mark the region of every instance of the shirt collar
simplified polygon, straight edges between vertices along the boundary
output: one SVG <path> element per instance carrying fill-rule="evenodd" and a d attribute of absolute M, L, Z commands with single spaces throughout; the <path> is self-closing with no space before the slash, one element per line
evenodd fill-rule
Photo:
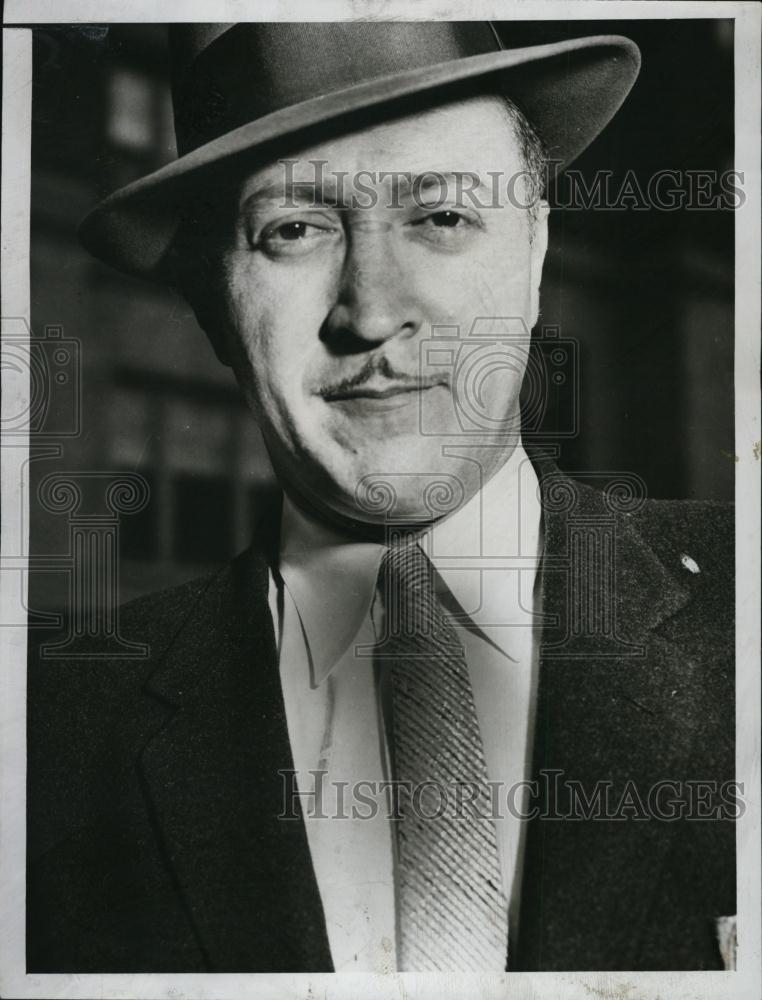
<path fill-rule="evenodd" d="M 383 544 L 356 540 L 304 513 L 284 496 L 279 561 L 280 574 L 298 612 L 310 654 L 313 687 L 322 683 L 348 650 L 370 610 L 384 548 Z M 427 533 L 427 550 L 434 567 L 462 609 L 481 607 L 489 615 L 489 603 L 499 597 L 497 588 L 490 586 L 491 573 L 481 573 L 468 561 L 481 557 L 537 556 L 540 525 L 540 509 L 536 473 L 520 444 L 499 471 L 458 511 L 436 523 Z M 506 653 L 510 629 L 494 629 L 488 637 Z"/>

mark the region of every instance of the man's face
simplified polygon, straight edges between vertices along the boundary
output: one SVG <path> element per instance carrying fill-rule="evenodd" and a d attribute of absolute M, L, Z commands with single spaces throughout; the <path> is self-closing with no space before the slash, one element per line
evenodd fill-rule
<path fill-rule="evenodd" d="M 456 476 L 465 501 L 496 471 L 515 447 L 515 434 L 496 446 L 472 445 L 458 419 L 455 394 L 476 391 L 480 410 L 494 426 L 518 425 L 519 392 L 525 363 L 525 342 L 509 364 L 497 363 L 471 389 L 458 384 L 453 368 L 426 362 L 432 329 L 447 327 L 449 337 L 467 338 L 475 320 L 481 320 L 480 332 L 505 334 L 505 317 L 530 329 L 537 319 L 539 282 L 546 241 L 546 214 L 543 209 L 533 228 L 521 184 L 510 183 L 525 167 L 505 106 L 495 97 L 469 99 L 377 125 L 302 150 L 287 166 L 278 161 L 249 175 L 236 193 L 235 226 L 222 251 L 224 302 L 219 324 L 226 353 L 260 426 L 282 485 L 323 514 L 372 522 L 384 518 L 383 503 L 375 513 L 356 499 L 363 483 L 388 481 L 396 499 L 393 514 L 415 521 L 431 519 L 427 485 Z M 452 177 L 475 173 L 484 185 L 472 199 Z M 448 185 L 407 184 L 407 178 L 434 173 L 448 177 Z M 316 191 L 316 162 L 323 161 Z"/>

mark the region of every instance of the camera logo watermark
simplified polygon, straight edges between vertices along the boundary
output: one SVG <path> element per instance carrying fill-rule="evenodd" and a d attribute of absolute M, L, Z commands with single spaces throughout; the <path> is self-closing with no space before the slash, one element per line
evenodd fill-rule
<path fill-rule="evenodd" d="M 580 349 L 576 339 L 562 337 L 558 325 L 540 325 L 532 334 L 523 316 L 511 317 L 477 317 L 467 331 L 455 326 L 432 326 L 431 337 L 422 340 L 420 346 L 420 376 L 425 380 L 439 374 L 450 388 L 454 421 L 443 425 L 441 413 L 430 396 L 424 393 L 420 397 L 420 431 L 423 436 L 446 437 L 449 430 L 453 437 L 478 438 L 486 443 L 516 443 L 520 437 L 533 440 L 573 438 L 578 434 L 580 423 L 579 403 Z M 543 423 L 552 398 L 557 407 L 552 435 L 543 430 Z M 500 408 L 500 401 L 513 397 L 521 403 L 506 411 Z"/>
<path fill-rule="evenodd" d="M 33 337 L 24 318 L 3 318 L 2 323 L 2 362 L 5 376 L 28 378 L 29 387 L 28 400 L 14 412 L 3 414 L 1 429 L 4 437 L 33 435 L 35 441 L 75 437 L 81 432 L 82 418 L 81 381 L 82 365 L 80 344 L 77 339 L 64 336 L 63 327 L 56 325 L 45 326 L 44 337 Z"/>

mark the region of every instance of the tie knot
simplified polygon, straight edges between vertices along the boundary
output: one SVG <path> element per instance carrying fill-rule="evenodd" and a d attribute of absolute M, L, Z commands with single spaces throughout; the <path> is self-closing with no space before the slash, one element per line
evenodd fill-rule
<path fill-rule="evenodd" d="M 402 539 L 389 546 L 384 554 L 379 572 L 379 585 L 382 591 L 411 591 L 424 592 L 433 595 L 434 581 L 434 571 L 431 563 L 414 536 Z"/>
<path fill-rule="evenodd" d="M 434 568 L 414 536 L 390 546 L 384 555 L 379 572 L 378 587 L 386 614 L 386 641 L 397 640 L 417 647 L 415 655 L 438 658 L 447 649 L 461 650 L 460 645 L 437 598 Z"/>

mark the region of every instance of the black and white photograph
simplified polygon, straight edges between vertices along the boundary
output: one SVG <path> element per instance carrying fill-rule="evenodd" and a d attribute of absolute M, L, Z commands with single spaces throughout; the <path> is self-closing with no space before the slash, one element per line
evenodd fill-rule
<path fill-rule="evenodd" d="M 584 998 L 755 998 L 762 989 L 760 851 L 760 9 L 756 4 L 668 2 L 327 3 L 26 1 L 4 5 L 2 97 L 2 455 L 0 847 L 0 993 L 3 997 Z"/>

